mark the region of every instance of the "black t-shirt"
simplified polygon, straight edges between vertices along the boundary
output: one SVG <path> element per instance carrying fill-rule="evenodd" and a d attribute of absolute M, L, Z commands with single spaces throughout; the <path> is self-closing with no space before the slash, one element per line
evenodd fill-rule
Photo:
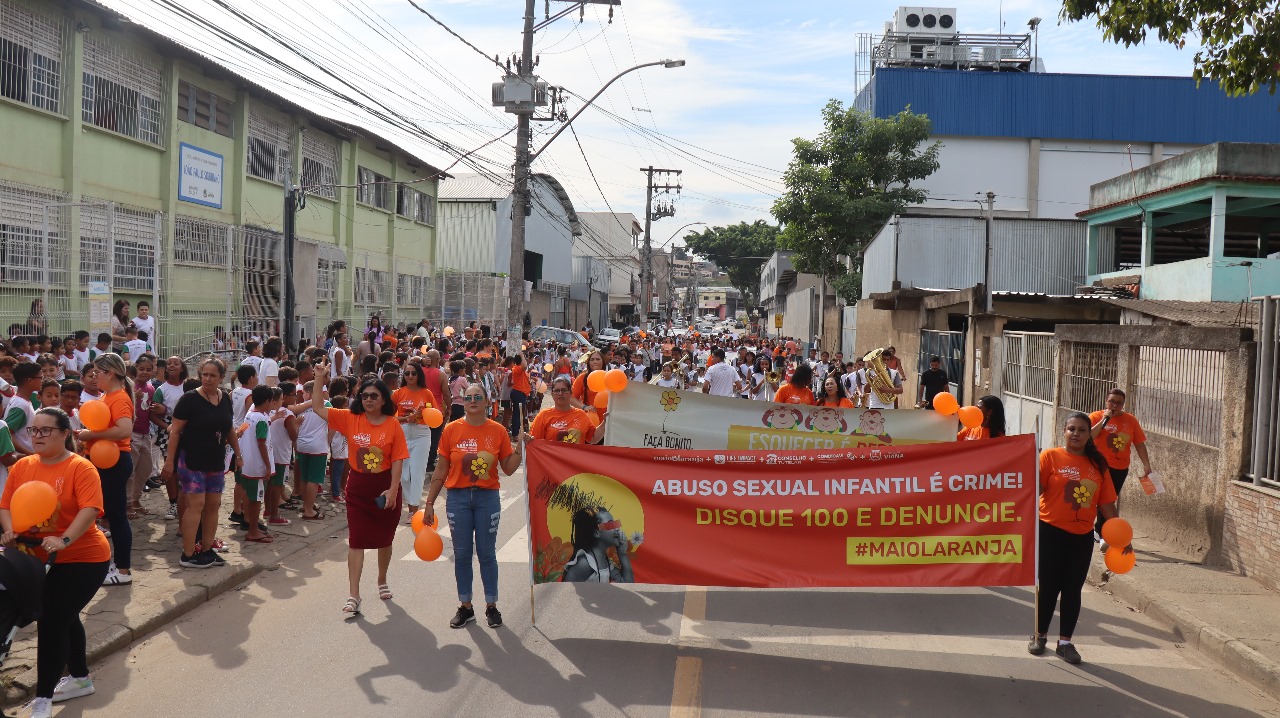
<path fill-rule="evenodd" d="M 937 394 L 948 390 L 949 380 L 945 370 L 941 369 L 936 370 L 928 369 L 923 372 L 921 376 L 921 383 L 925 390 L 925 401 L 931 403 L 933 399 Z"/>
<path fill-rule="evenodd" d="M 188 469 L 201 472 L 221 471 L 225 470 L 225 449 L 231 436 L 233 415 L 231 398 L 224 392 L 220 392 L 220 403 L 215 406 L 203 397 L 197 389 L 185 393 L 179 400 L 174 410 L 174 419 L 186 421 L 180 438 L 181 448 Z"/>

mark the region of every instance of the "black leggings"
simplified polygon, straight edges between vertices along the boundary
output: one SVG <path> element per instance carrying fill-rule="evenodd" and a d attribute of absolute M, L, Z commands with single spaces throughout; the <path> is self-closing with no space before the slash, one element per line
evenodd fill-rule
<path fill-rule="evenodd" d="M 1117 469 L 1109 466 L 1109 472 L 1117 497 L 1117 508 L 1118 506 L 1118 497 L 1131 469 Z M 1100 533 L 1103 523 L 1105 522 L 1101 512 L 1098 512 L 1095 523 L 1095 530 Z"/>
<path fill-rule="evenodd" d="M 515 437 L 523 430 L 522 423 L 525 417 L 524 416 L 525 405 L 528 398 L 526 394 L 520 391 L 512 389 L 511 393 L 512 411 L 510 431 Z"/>
<path fill-rule="evenodd" d="M 1059 636 L 1068 639 L 1072 636 L 1081 611 L 1081 592 L 1087 577 L 1094 545 L 1091 533 L 1079 534 L 1071 533 L 1041 521 L 1039 527 L 1038 607 L 1037 628 L 1039 634 L 1047 634 L 1056 605 L 1061 594 L 1060 625 Z"/>
<path fill-rule="evenodd" d="M 114 555 L 113 559 L 118 569 L 131 570 L 132 533 L 127 510 L 128 501 L 126 488 L 133 469 L 132 457 L 128 452 L 122 452 L 117 464 L 108 469 L 98 469 L 102 487 L 104 515 L 109 524 Z"/>
<path fill-rule="evenodd" d="M 110 561 L 97 563 L 65 563 L 52 566 L 47 575 L 43 592 L 41 615 L 38 622 L 37 671 L 36 697 L 52 698 L 54 690 L 66 668 L 75 678 L 88 676 L 86 634 L 79 615 L 101 586 L 107 574 Z"/>

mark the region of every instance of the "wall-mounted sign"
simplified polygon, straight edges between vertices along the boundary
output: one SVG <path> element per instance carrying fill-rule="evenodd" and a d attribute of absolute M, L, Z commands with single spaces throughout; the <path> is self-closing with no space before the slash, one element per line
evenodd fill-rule
<path fill-rule="evenodd" d="M 179 160 L 179 200 L 222 209 L 224 156 L 181 142 Z"/>

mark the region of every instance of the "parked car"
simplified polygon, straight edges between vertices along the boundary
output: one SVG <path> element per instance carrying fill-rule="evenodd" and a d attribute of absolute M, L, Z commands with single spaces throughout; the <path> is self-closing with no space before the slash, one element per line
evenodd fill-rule
<path fill-rule="evenodd" d="M 593 338 L 595 346 L 602 348 L 606 348 L 611 344 L 619 342 L 622 336 L 621 332 L 613 328 L 603 328 L 597 332 Z"/>
<path fill-rule="evenodd" d="M 531 329 L 529 334 L 530 340 L 541 341 L 553 341 L 560 345 L 571 346 L 576 345 L 586 348 L 591 347 L 591 342 L 581 334 L 575 331 L 545 326 L 538 326 Z"/>

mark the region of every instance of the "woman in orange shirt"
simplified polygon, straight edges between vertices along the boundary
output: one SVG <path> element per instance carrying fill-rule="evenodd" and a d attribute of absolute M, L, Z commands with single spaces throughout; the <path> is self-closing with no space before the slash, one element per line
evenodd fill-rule
<path fill-rule="evenodd" d="M 404 431 L 409 457 L 400 477 L 401 485 L 410 517 L 416 512 L 422 496 L 430 457 L 432 431 L 423 418 L 423 412 L 429 408 L 435 408 L 434 395 L 425 385 L 423 369 L 419 363 L 411 361 L 402 370 L 404 385 L 392 392 L 392 400 L 397 410 L 396 417 Z"/>
<path fill-rule="evenodd" d="M 815 401 L 811 387 L 812 379 L 812 367 L 806 363 L 800 363 L 794 371 L 787 384 L 779 388 L 773 400 L 777 403 L 814 405 Z"/>
<path fill-rule="evenodd" d="M 553 400 L 553 407 L 540 410 L 536 416 L 528 433 L 524 435 L 525 440 L 542 439 L 565 443 L 596 443 L 596 426 L 584 410 L 573 407 L 569 400 L 573 385 L 566 377 L 557 377 L 551 381 L 549 392 Z"/>
<path fill-rule="evenodd" d="M 464 417 L 448 424 L 442 433 L 437 461 L 424 508 L 425 523 L 432 524 L 435 516 L 434 503 L 443 487 L 447 487 L 446 508 L 454 551 L 454 569 L 460 607 L 450 623 L 451 628 L 461 628 L 476 618 L 472 602 L 473 578 L 473 552 L 478 556 L 487 609 L 485 613 L 489 627 L 496 628 L 502 625 L 502 617 L 496 606 L 498 595 L 498 565 L 496 557 L 496 543 L 500 511 L 498 465 L 508 477 L 518 469 L 522 458 L 522 443 L 514 447 L 505 427 L 485 416 L 486 399 L 483 387 L 474 383 L 467 386 L 463 395 L 465 407 Z"/>
<path fill-rule="evenodd" d="M 854 408 L 853 404 L 847 397 L 842 383 L 837 375 L 832 374 L 827 376 L 823 383 L 823 390 L 816 402 L 817 406 L 840 408 Z"/>
<path fill-rule="evenodd" d="M 603 370 L 604 366 L 603 357 L 599 351 L 594 351 L 587 355 L 585 363 L 585 369 L 574 378 L 571 392 L 570 405 L 589 413 L 598 413 L 603 422 L 605 415 L 605 410 L 597 410 L 593 402 L 597 392 L 590 389 L 587 383 L 587 378 L 592 371 Z"/>
<path fill-rule="evenodd" d="M 972 440 L 980 440 L 990 438 L 998 438 L 1006 435 L 1006 425 L 1003 403 L 998 397 L 987 395 L 979 399 L 977 406 L 983 411 L 983 423 L 977 427 L 962 429 L 957 435 L 957 441 Z"/>
<path fill-rule="evenodd" d="M 101 400 L 105 402 L 110 410 L 109 426 L 101 431 L 79 430 L 75 438 L 83 444 L 99 440 L 113 441 L 121 452 L 115 465 L 105 468 L 99 467 L 98 472 L 101 480 L 104 515 L 110 527 L 114 561 L 104 581 L 104 585 L 124 585 L 132 583 L 131 566 L 132 532 L 128 517 L 127 483 L 132 473 L 131 440 L 134 417 L 133 386 L 127 376 L 124 362 L 118 354 L 106 353 L 97 357 L 94 361 L 98 386 L 102 393 Z"/>
<path fill-rule="evenodd" d="M 1117 516 L 1116 495 L 1105 460 L 1092 441 L 1089 415 L 1077 412 L 1067 418 L 1064 428 L 1064 447 L 1044 449 L 1039 457 L 1039 479 L 1040 483 L 1038 561 L 1037 632 L 1027 645 L 1031 655 L 1040 655 L 1045 651 L 1049 626 L 1061 595 L 1060 634 L 1055 653 L 1071 664 L 1079 663 L 1081 658 L 1071 640 L 1081 609 L 1081 591 L 1087 576 L 1094 546 L 1092 535 L 1096 514 L 1109 519 Z M 1133 551 L 1130 545 L 1124 549 L 1126 553 Z"/>
<path fill-rule="evenodd" d="M 364 550 L 377 549 L 379 598 L 386 601 L 394 597 L 386 580 L 392 553 L 392 544 L 401 509 L 400 478 L 403 463 L 409 456 L 403 430 L 395 419 L 396 407 L 386 386 L 380 380 L 369 378 L 361 382 L 351 410 L 325 407 L 323 392 L 313 391 L 311 399 L 311 410 L 327 422 L 331 430 L 344 436 L 349 444 L 346 501 L 349 532 L 348 571 L 350 594 L 342 609 L 346 617 L 359 616 L 361 601 L 359 586 L 364 562 Z M 314 380 L 318 386 L 327 385 L 329 366 L 321 365 L 315 368 Z"/>
<path fill-rule="evenodd" d="M 41 540 L 33 551 L 23 546 L 17 549 L 32 552 L 42 561 L 56 552 L 56 558 L 45 579 L 38 630 L 36 695 L 32 715 L 50 716 L 52 698 L 64 700 L 94 693 L 87 662 L 85 633 L 79 614 L 103 584 L 110 567 L 111 547 L 94 522 L 102 512 L 103 498 L 98 472 L 88 460 L 73 453 L 71 419 L 57 407 L 46 407 L 37 411 L 28 431 L 36 453 L 18 460 L 11 468 L 0 502 L 0 542 L 13 551 L 17 540 L 10 508 L 14 492 L 25 484 L 38 482 L 47 484 L 58 492 L 57 510 L 45 522 L 23 533 L 24 538 Z M 63 670 L 69 670 L 70 675 L 64 679 Z"/>

